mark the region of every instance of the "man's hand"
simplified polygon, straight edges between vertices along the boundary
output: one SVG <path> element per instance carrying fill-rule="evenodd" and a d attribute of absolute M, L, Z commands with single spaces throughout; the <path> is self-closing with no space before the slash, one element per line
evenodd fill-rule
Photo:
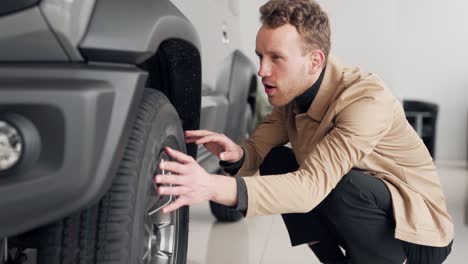
<path fill-rule="evenodd" d="M 186 143 L 194 143 L 198 145 L 202 144 L 212 153 L 217 156 L 220 160 L 229 162 L 234 163 L 240 160 L 244 154 L 242 148 L 227 137 L 223 134 L 217 133 L 211 131 L 203 130 L 196 130 L 192 131 L 186 131 L 185 134 Z"/>
<path fill-rule="evenodd" d="M 175 162 L 169 161 L 161 162 L 159 165 L 160 169 L 172 172 L 172 175 L 156 175 L 154 180 L 158 184 L 171 184 L 174 186 L 162 186 L 158 187 L 158 193 L 162 195 L 170 195 L 179 196 L 176 200 L 162 209 L 162 213 L 167 213 L 178 209 L 183 206 L 199 203 L 210 200 L 219 202 L 229 206 L 237 204 L 237 186 L 234 178 L 217 175 L 212 175 L 206 172 L 192 157 L 166 146 L 165 150 L 168 155 L 175 160 Z"/>

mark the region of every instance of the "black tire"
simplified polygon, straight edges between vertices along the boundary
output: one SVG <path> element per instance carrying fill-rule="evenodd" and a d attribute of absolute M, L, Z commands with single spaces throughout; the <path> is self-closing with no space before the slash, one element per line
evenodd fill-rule
<path fill-rule="evenodd" d="M 169 101 L 161 92 L 146 88 L 120 166 L 110 189 L 98 204 L 74 216 L 68 217 L 58 223 L 36 230 L 33 236 L 35 241 L 39 241 L 38 247 L 38 264 L 122 264 L 145 263 L 149 262 L 148 257 L 144 262 L 143 257 L 148 250 L 147 246 L 149 242 L 154 243 L 151 254 L 164 258 L 163 253 L 170 257 L 170 261 L 165 262 L 160 259 L 158 263 L 180 264 L 185 263 L 187 255 L 189 208 L 184 207 L 170 214 L 164 215 L 158 212 L 149 216 L 148 212 L 152 211 L 163 203 L 167 201 L 167 197 L 162 197 L 157 194 L 153 181 L 153 175 L 160 173 L 157 168 L 160 158 L 168 159 L 166 155 L 162 150 L 166 145 L 185 152 L 185 147 L 180 119 L 176 111 Z M 174 243 L 162 241 L 172 236 Z M 151 235 L 155 235 L 153 240 L 149 240 Z M 170 224 L 164 228 L 166 222 Z M 163 245 L 168 245 L 163 249 Z"/>
<path fill-rule="evenodd" d="M 210 208 L 212 213 L 219 222 L 234 222 L 238 221 L 243 218 L 243 217 L 242 213 L 237 210 L 231 208 L 221 204 L 211 201 L 208 203 L 210 204 Z"/>

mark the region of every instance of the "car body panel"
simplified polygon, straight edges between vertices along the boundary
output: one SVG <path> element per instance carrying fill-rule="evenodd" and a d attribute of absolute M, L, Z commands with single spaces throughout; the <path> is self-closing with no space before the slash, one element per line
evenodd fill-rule
<path fill-rule="evenodd" d="M 69 0 L 65 1 L 61 0 L 42 0 L 39 6 L 52 31 L 55 33 L 61 44 L 71 61 L 83 61 L 83 58 L 77 48 L 86 32 L 94 7 L 96 0 Z"/>
<path fill-rule="evenodd" d="M 93 14 L 89 24 L 88 31 L 80 46 L 81 53 L 87 60 L 92 61 L 132 64 L 140 64 L 149 58 L 155 53 L 162 42 L 169 39 L 181 39 L 199 48 L 199 39 L 197 34 L 191 23 L 184 17 L 182 13 L 167 0 L 153 1 L 155 0 L 136 0 L 132 1 L 124 0 L 101 0 L 96 2 Z"/>
<path fill-rule="evenodd" d="M 68 57 L 53 33 L 50 30 L 38 6 L 26 9 L 19 12 L 0 17 L 0 62 L 11 61 L 21 62 L 42 61 L 68 61 Z"/>

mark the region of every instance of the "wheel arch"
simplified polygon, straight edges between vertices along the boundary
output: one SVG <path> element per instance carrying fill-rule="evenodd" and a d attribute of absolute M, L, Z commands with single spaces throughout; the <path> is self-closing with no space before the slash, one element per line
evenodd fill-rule
<path fill-rule="evenodd" d="M 174 105 L 182 121 L 184 130 L 198 129 L 200 120 L 201 94 L 201 71 L 200 42 L 199 36 L 192 23 L 168 0 L 137 0 L 133 1 L 121 0 L 99 0 L 96 4 L 87 33 L 80 45 L 80 50 L 85 60 L 93 62 L 118 63 L 137 65 L 148 73 L 146 87 L 161 90 Z M 191 156 L 196 157 L 197 148 L 191 144 L 187 146 L 187 151 Z"/>

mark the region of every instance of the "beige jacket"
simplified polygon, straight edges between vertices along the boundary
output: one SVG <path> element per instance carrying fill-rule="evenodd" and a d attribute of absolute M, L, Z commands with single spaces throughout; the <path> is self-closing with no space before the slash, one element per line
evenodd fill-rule
<path fill-rule="evenodd" d="M 395 238 L 418 244 L 434 246 L 446 246 L 453 238 L 453 221 L 447 212 L 446 203 L 434 163 L 425 145 L 407 121 L 402 106 L 376 75 L 360 72 L 358 68 L 344 68 L 330 55 L 323 80 L 316 97 L 307 112 L 298 114 L 294 101 L 283 107 L 274 108 L 264 121 L 242 145 L 246 153 L 246 159 L 237 176 L 253 175 L 272 147 L 283 145 L 290 142 L 300 167 L 297 171 L 285 174 L 262 177 L 258 176 L 244 177 L 247 186 L 248 198 L 247 216 L 300 212 L 308 212 L 318 205 L 332 190 L 343 176 L 352 168 L 357 168 L 383 180 L 391 192 L 396 223 Z"/>

